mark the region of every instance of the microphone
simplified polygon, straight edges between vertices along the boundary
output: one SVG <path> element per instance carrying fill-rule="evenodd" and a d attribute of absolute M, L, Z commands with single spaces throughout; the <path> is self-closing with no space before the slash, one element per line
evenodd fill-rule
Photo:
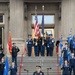
<path fill-rule="evenodd" d="M 46 69 L 53 69 L 50 67 L 48 68 Z"/>

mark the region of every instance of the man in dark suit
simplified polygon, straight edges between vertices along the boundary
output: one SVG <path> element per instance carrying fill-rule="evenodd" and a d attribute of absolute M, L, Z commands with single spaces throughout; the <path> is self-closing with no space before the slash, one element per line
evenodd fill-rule
<path fill-rule="evenodd" d="M 72 75 L 72 69 L 73 71 L 73 75 L 75 75 L 75 60 L 74 53 L 70 54 L 72 55 L 71 59 L 69 60 L 70 70 L 70 75 Z"/>
<path fill-rule="evenodd" d="M 12 52 L 12 62 L 15 62 L 15 66 L 17 66 L 17 54 L 20 50 L 16 45 L 16 43 L 13 43 Z"/>
<path fill-rule="evenodd" d="M 36 66 L 36 71 L 32 74 L 35 75 L 44 75 L 44 72 L 41 71 L 41 66 Z"/>

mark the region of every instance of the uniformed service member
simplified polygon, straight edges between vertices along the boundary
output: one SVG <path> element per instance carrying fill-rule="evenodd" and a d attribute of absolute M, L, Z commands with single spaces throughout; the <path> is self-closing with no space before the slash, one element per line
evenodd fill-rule
<path fill-rule="evenodd" d="M 39 56 L 39 52 L 38 54 L 39 50 L 38 43 L 38 38 L 39 37 L 35 36 L 34 41 L 34 50 L 35 56 Z"/>
<path fill-rule="evenodd" d="M 10 69 L 10 75 L 17 75 L 17 67 L 16 67 L 14 62 L 12 62 L 12 66 L 11 64 L 9 71 Z"/>
<path fill-rule="evenodd" d="M 62 68 L 60 68 L 64 71 L 62 71 L 62 75 L 69 75 L 69 72 L 70 68 L 68 63 L 67 60 L 65 60 Z"/>
<path fill-rule="evenodd" d="M 68 48 L 67 50 L 65 46 L 62 51 L 63 55 L 63 59 L 64 61 L 67 60 L 68 62 Z"/>
<path fill-rule="evenodd" d="M 49 52 L 50 56 L 54 56 L 53 55 L 54 43 L 55 42 L 53 38 L 53 35 L 52 34 L 48 35 L 50 36 L 49 41 Z"/>
<path fill-rule="evenodd" d="M 73 71 L 73 75 L 75 75 L 75 60 L 74 53 L 72 53 L 71 56 L 72 56 L 70 60 L 69 59 L 70 71 L 70 75 L 72 75 L 72 69 Z"/>
<path fill-rule="evenodd" d="M 35 75 L 44 75 L 44 72 L 41 71 L 41 66 L 36 66 L 36 71 L 32 74 Z"/>
<path fill-rule="evenodd" d="M 29 36 L 28 34 L 28 38 L 26 42 L 27 46 L 28 54 L 28 56 L 31 56 L 32 51 L 33 41 L 30 34 Z"/>

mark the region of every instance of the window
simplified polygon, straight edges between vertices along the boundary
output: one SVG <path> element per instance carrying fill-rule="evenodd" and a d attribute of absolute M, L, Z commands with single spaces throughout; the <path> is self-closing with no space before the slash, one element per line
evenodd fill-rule
<path fill-rule="evenodd" d="M 0 13 L 0 24 L 4 24 L 4 15 L 1 15 Z"/>
<path fill-rule="evenodd" d="M 44 15 L 44 24 L 54 24 L 54 15 Z M 41 24 L 42 22 L 42 15 L 37 15 L 38 20 L 38 24 Z M 35 20 L 35 15 L 32 15 L 32 24 L 34 24 Z"/>

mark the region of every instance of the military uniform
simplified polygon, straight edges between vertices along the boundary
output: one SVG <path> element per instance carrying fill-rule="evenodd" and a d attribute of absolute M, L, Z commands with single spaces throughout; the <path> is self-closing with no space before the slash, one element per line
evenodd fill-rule
<path fill-rule="evenodd" d="M 27 38 L 29 39 L 26 41 L 28 52 L 28 56 L 31 56 L 32 51 L 33 41 L 31 38 Z"/>
<path fill-rule="evenodd" d="M 63 72 L 62 70 L 62 75 L 69 75 L 69 72 L 70 68 L 68 64 L 64 64 L 62 68 Z"/>
<path fill-rule="evenodd" d="M 10 70 L 10 75 L 17 75 L 17 68 L 14 66 L 13 68 L 11 65 Z"/>
<path fill-rule="evenodd" d="M 38 53 L 39 55 L 38 51 L 39 53 L 38 41 L 38 37 L 35 37 L 34 40 L 34 50 L 35 56 L 39 56 Z"/>
<path fill-rule="evenodd" d="M 54 46 L 54 39 L 53 38 L 49 38 L 49 52 L 50 56 L 53 56 L 53 52 Z"/>
<path fill-rule="evenodd" d="M 68 60 L 68 48 L 66 48 L 64 47 L 62 51 L 63 55 L 63 60 L 65 60 L 63 61 Z"/>
<path fill-rule="evenodd" d="M 72 74 L 72 69 L 73 71 L 73 75 L 74 75 L 75 75 L 75 57 L 73 57 L 69 60 L 70 70 L 70 75 L 72 75 L 71 72 Z"/>
<path fill-rule="evenodd" d="M 41 56 L 44 56 L 45 52 L 45 49 L 46 41 L 44 37 L 42 37 L 41 42 Z"/>

